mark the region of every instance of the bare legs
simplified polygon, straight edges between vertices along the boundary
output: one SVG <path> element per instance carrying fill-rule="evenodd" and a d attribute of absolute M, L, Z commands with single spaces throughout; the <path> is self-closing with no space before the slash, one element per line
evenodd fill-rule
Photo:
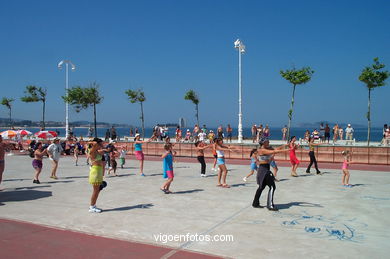
<path fill-rule="evenodd" d="M 39 176 L 41 172 L 42 168 L 35 168 L 35 171 L 34 180 L 38 180 L 39 182 Z"/>
<path fill-rule="evenodd" d="M 292 164 L 291 171 L 291 176 L 296 177 L 298 176 L 296 172 L 297 169 L 299 165 L 299 163 L 295 164 Z"/>
<path fill-rule="evenodd" d="M 144 160 L 140 160 L 140 173 L 143 177 L 144 176 L 143 171 L 144 164 Z"/>
<path fill-rule="evenodd" d="M 169 190 L 170 186 L 173 181 L 173 178 L 168 178 L 168 180 L 164 182 L 162 186 L 161 185 L 161 190 L 166 190 L 164 191 L 170 192 Z"/>
<path fill-rule="evenodd" d="M 5 166 L 4 164 L 4 160 L 3 162 L 0 162 L 0 185 L 2 181 L 2 178 Z M 2 190 L 1 187 L 0 190 Z"/>
<path fill-rule="evenodd" d="M 91 201 L 90 205 L 93 206 L 97 205 L 96 204 L 96 202 L 100 192 L 100 185 L 93 185 L 93 192 L 91 197 Z"/>
<path fill-rule="evenodd" d="M 216 186 L 220 186 L 224 187 L 229 188 L 230 186 L 226 184 L 227 170 L 227 169 L 225 164 L 223 164 L 219 165 L 220 172 L 219 170 L 218 174 L 218 185 Z M 222 185 L 221 183 L 222 180 Z"/>
<path fill-rule="evenodd" d="M 58 166 L 58 161 L 54 160 L 52 160 L 52 167 L 51 178 L 56 179 L 57 179 L 56 173 Z"/>
<path fill-rule="evenodd" d="M 349 182 L 350 174 L 348 169 L 343 169 L 342 184 L 344 186 L 349 186 Z"/>

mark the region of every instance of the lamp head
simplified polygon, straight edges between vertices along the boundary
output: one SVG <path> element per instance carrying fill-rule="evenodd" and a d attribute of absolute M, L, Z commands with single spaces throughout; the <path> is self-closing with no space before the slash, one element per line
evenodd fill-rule
<path fill-rule="evenodd" d="M 241 42 L 238 38 L 234 43 L 235 48 L 239 48 L 241 43 Z"/>

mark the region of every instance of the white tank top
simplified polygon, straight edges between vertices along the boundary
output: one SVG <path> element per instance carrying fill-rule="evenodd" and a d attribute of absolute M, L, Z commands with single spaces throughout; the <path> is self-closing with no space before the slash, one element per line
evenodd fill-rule
<path fill-rule="evenodd" d="M 224 156 L 224 151 L 218 150 L 216 150 L 217 156 L 219 158 L 225 157 Z"/>

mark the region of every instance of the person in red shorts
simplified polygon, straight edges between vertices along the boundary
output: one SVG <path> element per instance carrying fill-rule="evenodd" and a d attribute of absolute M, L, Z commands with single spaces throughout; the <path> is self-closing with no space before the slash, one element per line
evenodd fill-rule
<path fill-rule="evenodd" d="M 296 152 L 296 150 L 299 146 L 300 145 L 295 143 L 296 139 L 296 137 L 294 136 L 292 136 L 289 143 L 290 160 L 291 166 L 292 164 L 291 171 L 291 176 L 295 177 L 299 177 L 298 176 L 296 172 L 296 171 L 298 167 L 300 162 L 296 156 L 295 150 Z"/>

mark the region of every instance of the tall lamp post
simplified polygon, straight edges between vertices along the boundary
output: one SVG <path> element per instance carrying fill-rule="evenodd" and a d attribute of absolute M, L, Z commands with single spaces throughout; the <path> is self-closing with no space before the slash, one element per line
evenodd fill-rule
<path fill-rule="evenodd" d="M 238 48 L 239 58 L 239 112 L 238 117 L 239 115 L 238 132 L 238 143 L 243 143 L 242 126 L 242 84 L 241 65 L 241 54 L 245 53 L 245 46 L 241 40 L 239 39 L 238 39 L 234 42 L 234 46 L 237 50 Z"/>
<path fill-rule="evenodd" d="M 58 68 L 61 69 L 64 63 L 66 68 L 65 86 L 66 92 L 66 96 L 68 95 L 68 91 L 69 87 L 68 82 L 69 84 L 69 79 L 68 68 L 70 64 L 72 70 L 75 70 L 76 67 L 75 66 L 70 60 L 63 60 L 58 63 Z M 66 101 L 66 116 L 65 120 L 66 128 L 66 139 L 68 139 L 69 135 L 69 105 Z"/>

